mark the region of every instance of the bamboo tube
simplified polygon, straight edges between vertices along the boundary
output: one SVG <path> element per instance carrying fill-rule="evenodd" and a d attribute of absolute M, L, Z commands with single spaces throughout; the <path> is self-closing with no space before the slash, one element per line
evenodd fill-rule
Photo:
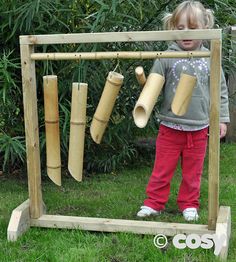
<path fill-rule="evenodd" d="M 169 58 L 182 58 L 205 57 L 210 57 L 210 51 L 184 51 L 170 52 L 166 51 L 162 52 L 150 51 L 115 51 L 113 52 L 97 52 L 65 53 L 35 53 L 31 54 L 31 59 L 34 60 L 87 60 L 91 60 L 114 59 L 139 59 L 141 60 L 146 59 Z"/>
<path fill-rule="evenodd" d="M 72 88 L 71 114 L 70 125 L 70 133 L 69 148 L 68 167 L 70 174 L 78 181 L 82 181 L 83 166 L 84 148 L 85 131 L 86 123 L 86 115 L 87 93 L 87 83 L 73 83 Z"/>
<path fill-rule="evenodd" d="M 171 108 L 173 113 L 176 115 L 180 116 L 184 115 L 187 111 L 190 103 L 193 91 L 196 84 L 197 78 L 194 76 L 183 73 L 182 73 L 180 77 L 180 78 L 173 101 L 172 102 Z"/>
<path fill-rule="evenodd" d="M 147 79 L 146 83 L 142 91 L 133 111 L 133 113 L 134 121 L 137 126 L 141 128 L 145 127 L 148 121 L 154 106 L 161 91 L 165 81 L 163 76 L 159 74 L 155 73 L 150 73 L 150 74 Z"/>
<path fill-rule="evenodd" d="M 60 146 L 59 123 L 58 97 L 57 79 L 57 75 L 48 75 L 43 77 L 44 89 L 44 101 L 45 117 L 46 139 L 46 149 L 47 171 L 48 175 L 52 181 L 56 184 L 60 186 L 61 184 L 61 165 Z"/>
<path fill-rule="evenodd" d="M 138 82 L 141 87 L 142 87 L 144 86 L 146 82 L 146 78 L 144 70 L 142 66 L 138 66 L 137 68 L 136 66 L 135 73 L 136 77 Z"/>
<path fill-rule="evenodd" d="M 124 76 L 118 73 L 111 71 L 113 72 L 109 72 L 105 85 L 103 92 L 98 105 L 91 124 L 90 131 L 92 137 L 95 142 L 99 144 L 101 141 L 107 125 L 112 111 L 115 103 L 115 101 L 121 86 L 123 82 Z"/>

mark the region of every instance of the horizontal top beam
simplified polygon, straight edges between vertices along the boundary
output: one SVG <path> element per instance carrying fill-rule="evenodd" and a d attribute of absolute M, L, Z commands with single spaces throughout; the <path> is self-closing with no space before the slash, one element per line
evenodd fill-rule
<path fill-rule="evenodd" d="M 221 29 L 206 29 L 202 30 L 179 30 L 157 31 L 142 31 L 120 32 L 115 32 L 93 33 L 85 33 L 63 34 L 37 35 L 24 35 L 20 36 L 20 44 L 31 45 L 56 44 L 61 44 L 84 43 L 94 43 L 117 42 L 133 42 L 140 41 L 138 42 L 161 41 L 171 41 L 185 39 L 199 39 L 206 40 L 217 39 L 221 39 Z"/>

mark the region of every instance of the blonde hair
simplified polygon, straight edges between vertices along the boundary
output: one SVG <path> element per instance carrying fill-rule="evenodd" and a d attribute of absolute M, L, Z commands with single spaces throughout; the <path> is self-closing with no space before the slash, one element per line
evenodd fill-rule
<path fill-rule="evenodd" d="M 213 28 L 214 24 L 214 17 L 213 13 L 210 9 L 206 9 L 199 1 L 185 1 L 180 4 L 177 7 L 172 14 L 170 13 L 165 14 L 163 18 L 163 25 L 165 30 L 171 30 L 175 29 L 182 14 L 185 13 L 187 14 L 187 18 L 189 26 L 198 24 L 197 21 L 201 22 L 203 26 L 203 28 L 209 28 L 207 29 Z"/>

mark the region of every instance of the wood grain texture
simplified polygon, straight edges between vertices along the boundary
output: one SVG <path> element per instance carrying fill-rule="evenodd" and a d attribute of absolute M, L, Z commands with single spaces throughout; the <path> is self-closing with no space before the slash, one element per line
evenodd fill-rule
<path fill-rule="evenodd" d="M 35 62 L 30 59 L 30 55 L 35 51 L 33 46 L 24 45 L 20 47 L 21 59 L 22 81 L 24 111 L 25 131 L 26 145 L 27 165 L 28 185 L 29 195 L 30 215 L 32 218 L 36 218 L 40 217 L 43 211 L 42 191 L 41 186 L 41 170 L 39 142 L 38 114 L 37 102 L 36 85 Z"/>
<path fill-rule="evenodd" d="M 208 174 L 209 178 L 208 195 L 208 223 L 209 229 L 215 229 L 217 217 L 219 209 L 219 165 L 220 157 L 219 159 L 220 145 L 220 135 L 219 122 L 220 100 L 220 94 L 221 72 L 221 40 L 211 40 L 211 54 L 210 81 L 210 117 L 209 140 L 209 157 Z"/>

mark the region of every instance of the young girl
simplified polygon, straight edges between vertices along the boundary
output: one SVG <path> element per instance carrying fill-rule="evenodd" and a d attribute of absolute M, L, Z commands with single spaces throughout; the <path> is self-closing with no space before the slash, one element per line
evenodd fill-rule
<path fill-rule="evenodd" d="M 160 214 L 168 200 L 170 188 L 170 183 L 178 162 L 181 157 L 182 178 L 177 200 L 178 206 L 182 212 L 185 220 L 189 221 L 198 219 L 198 214 L 200 191 L 200 184 L 207 144 L 208 137 L 209 115 L 209 101 L 210 99 L 208 81 L 209 83 L 209 59 L 202 58 L 182 59 L 175 59 L 159 59 L 155 61 L 151 71 L 165 76 L 165 85 L 163 89 L 163 101 L 159 115 L 160 125 L 158 136 L 156 142 L 156 153 L 153 171 L 146 190 L 147 196 L 141 209 L 137 214 L 138 217 L 144 217 Z M 172 30 L 204 29 L 213 27 L 214 19 L 212 12 L 204 7 L 199 1 L 184 1 L 177 7 L 173 13 L 165 16 L 163 20 L 165 29 Z M 171 109 L 171 104 L 182 72 L 196 76 L 197 80 L 188 110 L 183 116 L 174 115 Z M 221 82 L 220 132 L 220 138 L 225 136 L 227 128 L 226 123 L 229 122 L 228 97 L 227 88 L 224 76 L 222 71 Z M 169 47 L 168 51 L 197 50 L 204 51 L 208 50 L 202 45 L 202 40 L 193 40 L 187 39 L 174 42 Z"/>

